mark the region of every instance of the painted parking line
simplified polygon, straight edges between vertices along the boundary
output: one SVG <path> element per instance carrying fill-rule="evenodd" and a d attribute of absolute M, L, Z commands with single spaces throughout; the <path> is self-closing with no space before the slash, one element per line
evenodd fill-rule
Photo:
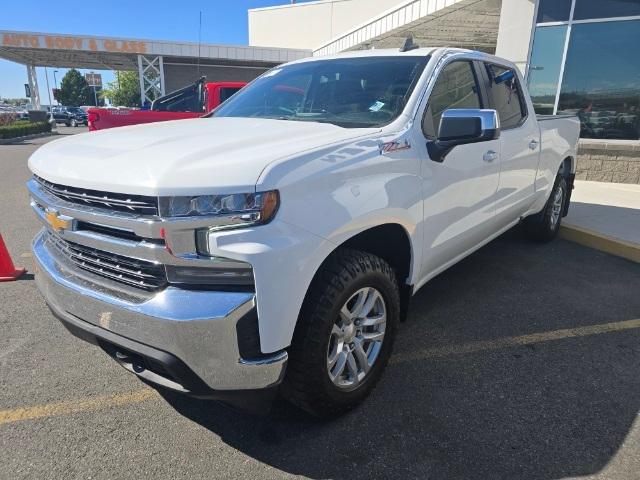
<path fill-rule="evenodd" d="M 126 393 L 84 398 L 43 405 L 5 410 L 0 410 L 0 425 L 10 423 L 47 417 L 66 415 L 81 412 L 97 410 L 126 405 L 136 404 L 159 398 L 159 394 L 154 390 L 150 388 L 143 389 Z"/>
<path fill-rule="evenodd" d="M 640 319 L 632 320 L 550 331 L 486 341 L 482 341 L 425 349 L 393 356 L 390 363 L 397 364 L 409 361 L 465 354 L 560 340 L 578 337 L 582 337 L 640 328 Z M 148 401 L 161 399 L 160 395 L 150 387 L 132 392 L 112 395 L 82 398 L 55 403 L 29 407 L 0 410 L 0 425 L 35 419 L 66 415 L 83 412 L 142 403 Z"/>
<path fill-rule="evenodd" d="M 390 363 L 394 364 L 417 360 L 472 353 L 540 343 L 601 334 L 640 328 L 640 318 L 631 320 L 594 325 L 536 333 L 519 336 L 501 338 L 493 340 L 472 342 L 461 344 L 456 344 L 424 349 L 395 355 L 391 358 Z"/>

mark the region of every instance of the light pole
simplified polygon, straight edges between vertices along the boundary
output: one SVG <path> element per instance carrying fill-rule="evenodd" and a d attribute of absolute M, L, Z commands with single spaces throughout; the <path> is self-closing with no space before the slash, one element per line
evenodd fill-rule
<path fill-rule="evenodd" d="M 54 85 L 56 90 L 58 90 L 57 84 L 56 73 L 59 71 L 55 70 L 53 71 L 54 81 Z M 56 98 L 56 101 L 59 106 L 59 103 Z"/>

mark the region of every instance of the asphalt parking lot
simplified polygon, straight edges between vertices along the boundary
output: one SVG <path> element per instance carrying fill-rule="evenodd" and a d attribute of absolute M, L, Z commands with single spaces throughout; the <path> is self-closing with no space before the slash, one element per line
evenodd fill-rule
<path fill-rule="evenodd" d="M 342 418 L 329 422 L 317 422 L 280 401 L 267 417 L 253 417 L 231 411 L 215 403 L 156 393 L 119 367 L 101 351 L 72 337 L 53 317 L 38 294 L 31 274 L 16 282 L 0 284 L 0 479 L 88 478 L 146 478 L 481 479 L 558 479 L 575 478 L 636 479 L 640 477 L 640 271 L 639 265 L 561 240 L 545 245 L 529 244 L 515 228 L 429 283 L 414 299 L 408 321 L 401 326 L 393 359 L 377 389 L 364 405 Z M 37 147 L 51 139 L 35 139 L 21 144 L 0 146 L 0 231 L 16 262 L 31 269 L 29 243 L 39 227 L 30 210 L 24 183 L 29 177 L 27 158 Z M 60 128 L 62 134 L 83 130 Z"/>

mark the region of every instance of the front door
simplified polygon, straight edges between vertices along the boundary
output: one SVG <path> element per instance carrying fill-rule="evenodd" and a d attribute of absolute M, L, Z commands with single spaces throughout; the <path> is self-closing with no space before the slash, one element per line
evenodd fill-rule
<path fill-rule="evenodd" d="M 500 140 L 457 146 L 447 155 L 442 163 L 432 161 L 424 148 L 422 169 L 424 200 L 424 225 L 423 278 L 429 277 L 445 268 L 459 257 L 489 237 L 494 230 L 495 198 L 499 180 L 500 156 Z M 445 110 L 462 108 L 473 109 L 485 108 L 486 101 L 481 94 L 476 67 L 472 61 L 455 60 L 443 68 L 437 78 L 424 112 L 422 123 L 422 145 L 436 137 L 442 114 Z"/>

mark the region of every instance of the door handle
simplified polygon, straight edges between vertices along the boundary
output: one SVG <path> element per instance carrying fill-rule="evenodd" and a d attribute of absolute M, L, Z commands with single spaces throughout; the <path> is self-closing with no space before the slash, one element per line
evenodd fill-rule
<path fill-rule="evenodd" d="M 488 150 L 483 156 L 483 161 L 490 163 L 497 159 L 498 158 L 498 154 L 494 151 L 492 150 Z"/>
<path fill-rule="evenodd" d="M 528 145 L 531 150 L 535 150 L 538 146 L 539 142 L 536 140 L 534 139 L 529 142 L 529 145 Z"/>

